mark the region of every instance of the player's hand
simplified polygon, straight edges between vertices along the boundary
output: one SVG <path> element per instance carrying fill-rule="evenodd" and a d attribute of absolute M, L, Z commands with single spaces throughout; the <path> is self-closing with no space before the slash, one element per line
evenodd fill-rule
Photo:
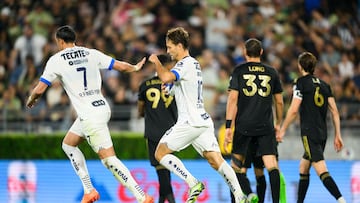
<path fill-rule="evenodd" d="M 35 103 L 36 105 L 37 99 L 32 99 L 32 98 L 30 95 L 26 103 L 26 105 L 29 109 L 30 108 L 34 107 Z"/>
<path fill-rule="evenodd" d="M 285 134 L 285 130 L 281 128 L 279 129 L 281 130 L 276 130 L 276 138 L 277 142 L 281 143 L 283 140 L 283 138 Z"/>
<path fill-rule="evenodd" d="M 145 56 L 142 60 L 135 65 L 135 71 L 138 71 L 142 68 L 146 61 L 146 57 Z"/>
<path fill-rule="evenodd" d="M 156 54 L 152 54 L 150 55 L 148 60 L 153 63 L 155 63 L 159 62 L 159 60 Z"/>
<path fill-rule="evenodd" d="M 231 142 L 232 144 L 233 138 L 233 130 L 230 128 L 226 128 L 225 130 L 224 147 L 223 145 L 225 153 L 231 153 L 228 151 L 228 147 L 227 147 Z"/>
<path fill-rule="evenodd" d="M 343 148 L 344 146 L 343 141 L 340 135 L 335 135 L 334 142 L 334 147 L 336 152 L 340 152 Z"/>

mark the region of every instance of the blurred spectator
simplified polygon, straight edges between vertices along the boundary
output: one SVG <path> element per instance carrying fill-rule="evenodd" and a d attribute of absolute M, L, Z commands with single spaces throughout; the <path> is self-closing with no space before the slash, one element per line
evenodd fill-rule
<path fill-rule="evenodd" d="M 16 95 L 16 88 L 13 86 L 9 86 L 3 93 L 2 97 L 0 99 L 0 109 L 2 109 L 2 111 L 1 120 L 14 121 L 16 121 L 21 120 L 22 116 L 22 105 L 21 101 Z M 6 116 L 4 119 L 3 115 L 7 115 Z"/>
<path fill-rule="evenodd" d="M 27 55 L 26 58 L 26 62 L 24 70 L 21 74 L 16 84 L 16 88 L 19 94 L 22 101 L 25 101 L 27 95 L 26 94 L 30 89 L 33 83 L 38 80 L 39 77 L 37 69 L 35 66 L 34 61 L 34 57 L 31 55 Z"/>
<path fill-rule="evenodd" d="M 218 82 L 219 77 L 218 75 L 219 65 L 217 61 L 214 56 L 214 53 L 209 49 L 204 49 L 201 56 L 198 60 L 200 64 L 202 70 L 203 86 L 203 94 L 204 106 L 207 112 L 211 115 L 213 115 L 215 109 L 214 106 L 215 87 Z"/>
<path fill-rule="evenodd" d="M 54 21 L 53 16 L 46 10 L 45 9 L 42 2 L 38 0 L 34 4 L 33 8 L 30 13 L 26 16 L 26 22 L 30 24 L 33 27 L 34 33 L 41 35 L 46 38 L 48 38 L 49 34 L 49 30 L 50 32 L 54 23 Z"/>
<path fill-rule="evenodd" d="M 26 56 L 31 55 L 33 56 L 35 66 L 39 66 L 41 64 L 43 57 L 43 48 L 47 42 L 46 38 L 41 35 L 33 33 L 33 29 L 30 25 L 26 25 L 23 29 L 23 35 L 22 35 L 16 39 L 13 50 L 12 50 L 9 61 L 9 65 L 10 71 L 12 71 L 11 75 L 11 79 L 10 83 L 15 84 L 19 78 L 21 74 L 25 71 L 26 63 Z"/>
<path fill-rule="evenodd" d="M 230 35 L 232 30 L 232 26 L 230 22 L 227 18 L 227 13 L 222 9 L 219 8 L 214 11 L 215 13 L 208 16 L 206 20 L 205 37 L 206 47 L 210 49 L 215 53 L 226 52 L 228 47 L 228 35 Z"/>
<path fill-rule="evenodd" d="M 354 76 L 354 65 L 352 61 L 350 61 L 349 56 L 347 52 L 343 52 L 341 55 L 341 60 L 338 64 L 338 67 L 339 75 L 342 80 L 348 77 L 351 78 Z"/>

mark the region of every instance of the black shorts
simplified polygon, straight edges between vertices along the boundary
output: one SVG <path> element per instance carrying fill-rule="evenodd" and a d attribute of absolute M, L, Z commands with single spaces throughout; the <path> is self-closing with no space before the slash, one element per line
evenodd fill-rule
<path fill-rule="evenodd" d="M 305 151 L 303 155 L 303 158 L 310 161 L 311 162 L 317 162 L 323 160 L 324 160 L 324 152 L 326 144 L 326 139 L 321 141 L 316 141 L 312 139 L 308 136 L 304 135 L 302 136 L 302 140 L 303 146 Z"/>
<path fill-rule="evenodd" d="M 255 139 L 252 139 L 249 144 L 248 149 L 248 150 L 246 153 L 244 162 L 243 167 L 250 168 L 251 168 L 251 164 L 253 164 L 254 168 L 264 168 L 264 164 L 261 156 L 257 156 L 256 153 L 257 144 L 255 141 Z"/>
<path fill-rule="evenodd" d="M 233 144 L 232 153 L 241 155 L 247 159 L 248 150 L 249 151 L 254 151 L 248 156 L 256 157 L 260 157 L 264 155 L 273 155 L 277 156 L 277 144 L 275 134 L 273 131 L 271 134 L 262 136 L 247 136 L 235 133 L 235 135 L 233 139 Z M 250 164 L 245 162 L 245 166 Z M 251 147 L 255 147 L 252 150 Z"/>
<path fill-rule="evenodd" d="M 159 142 L 154 141 L 150 139 L 147 139 L 147 142 L 148 154 L 151 165 L 155 167 L 155 166 L 159 165 L 159 163 L 156 159 L 155 157 L 155 153 L 157 146 Z"/>

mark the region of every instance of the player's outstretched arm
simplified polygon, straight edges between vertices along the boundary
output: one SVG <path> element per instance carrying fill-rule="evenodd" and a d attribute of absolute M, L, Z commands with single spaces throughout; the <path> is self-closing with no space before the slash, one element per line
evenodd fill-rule
<path fill-rule="evenodd" d="M 133 65 L 127 62 L 123 61 L 116 60 L 114 64 L 113 69 L 115 69 L 122 72 L 132 72 L 140 70 L 143 66 L 146 60 L 145 56 L 144 58 L 135 65 Z"/>

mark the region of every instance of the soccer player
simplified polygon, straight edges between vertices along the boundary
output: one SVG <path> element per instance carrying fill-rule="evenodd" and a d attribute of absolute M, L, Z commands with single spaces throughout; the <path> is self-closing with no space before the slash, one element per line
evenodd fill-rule
<path fill-rule="evenodd" d="M 79 177 L 82 183 L 84 191 L 84 195 L 81 202 L 84 203 L 92 203 L 100 198 L 99 194 L 93 186 L 87 168 L 84 155 L 79 149 L 78 145 L 85 140 L 99 156 L 104 166 L 107 167 L 118 181 L 129 189 L 140 203 L 153 203 L 153 198 L 146 194 L 132 176 L 127 168 L 116 156 L 108 127 L 108 123 L 111 113 L 110 107 L 101 92 L 101 80 L 100 69 L 114 69 L 125 72 L 131 72 L 140 70 L 145 62 L 145 58 L 135 65 L 132 65 L 126 62 L 116 60 L 95 49 L 90 49 L 75 45 L 76 33 L 70 26 L 62 26 L 56 30 L 55 38 L 59 51 L 49 58 L 39 82 L 33 90 L 26 103 L 27 107 L 31 108 L 35 105 L 39 98 L 52 83 L 56 79 L 60 80 L 76 111 L 78 116 L 64 138 L 62 144 L 62 148 L 69 158 L 76 173 Z"/>
<path fill-rule="evenodd" d="M 176 99 L 161 89 L 162 82 L 157 75 L 144 81 L 139 87 L 138 102 L 138 112 L 140 117 L 145 117 L 145 133 L 144 135 L 147 141 L 148 152 L 151 165 L 155 167 L 159 183 L 159 199 L 158 203 L 164 203 L 166 199 L 170 203 L 175 203 L 175 200 L 171 184 L 171 179 L 170 172 L 155 159 L 155 150 L 161 138 L 168 129 L 176 123 L 177 117 L 177 110 L 175 100 Z M 174 64 L 169 55 L 159 55 L 158 57 L 161 63 L 168 69 L 172 68 Z"/>
<path fill-rule="evenodd" d="M 252 141 L 257 143 L 256 154 L 260 155 L 269 174 L 273 203 L 279 203 L 280 181 L 278 165 L 276 157 L 277 151 L 277 144 L 275 135 L 275 131 L 279 129 L 282 118 L 283 107 L 282 88 L 278 74 L 275 69 L 262 63 L 260 58 L 263 52 L 262 45 L 260 41 L 254 38 L 250 38 L 245 43 L 244 53 L 246 62 L 237 66 L 232 73 L 229 88 L 226 113 L 226 134 L 224 144 L 226 146 L 233 141 L 232 156 L 232 166 L 235 171 L 239 171 L 243 166 L 248 148 Z M 272 112 L 273 101 L 273 97 L 275 101 L 276 117 L 276 125 L 274 128 L 273 110 Z M 235 120 L 235 128 L 234 133 L 231 127 L 233 120 Z M 256 197 L 252 196 L 251 201 L 256 202 Z"/>
<path fill-rule="evenodd" d="M 340 130 L 340 122 L 339 113 L 332 92 L 331 87 L 326 83 L 320 79 L 314 76 L 314 71 L 316 67 L 317 61 L 316 57 L 312 53 L 304 52 L 298 56 L 298 69 L 301 75 L 296 81 L 293 90 L 293 98 L 283 123 L 280 130 L 277 134 L 277 140 L 281 142 L 289 125 L 296 117 L 299 110 L 300 116 L 301 134 L 303 145 L 305 151 L 301 160 L 299 169 L 300 177 L 298 191 L 298 203 L 304 202 L 305 196 L 309 185 L 310 167 L 312 166 L 328 191 L 332 194 L 339 203 L 346 203 L 335 182 L 329 173 L 324 158 L 324 151 L 327 139 L 327 126 L 326 121 L 328 108 L 330 110 L 334 127 L 335 134 L 334 139 L 334 148 L 338 153 L 343 147 L 343 143 Z"/>
<path fill-rule="evenodd" d="M 201 68 L 198 61 L 189 55 L 189 35 L 187 31 L 181 27 L 169 29 L 166 35 L 166 41 L 167 53 L 176 61 L 176 65 L 170 70 L 163 68 L 157 56 L 153 54 L 149 57 L 149 61 L 154 63 L 159 77 L 164 84 L 173 84 L 171 91 L 175 96 L 178 113 L 178 118 L 176 124 L 167 131 L 161 139 L 155 153 L 156 159 L 165 167 L 186 182 L 190 187 L 188 199 L 185 202 L 193 203 L 205 188 L 204 184 L 194 177 L 186 168 L 180 159 L 171 154 L 176 151 L 180 151 L 190 145 L 194 147 L 200 155 L 204 157 L 209 163 L 224 179 L 230 188 L 236 198 L 237 203 L 247 201 L 243 193 L 238 182 L 235 174 L 230 165 L 225 161 L 220 152 L 220 149 L 215 135 L 213 122 L 209 114 L 205 111 L 202 93 L 202 81 Z"/>

